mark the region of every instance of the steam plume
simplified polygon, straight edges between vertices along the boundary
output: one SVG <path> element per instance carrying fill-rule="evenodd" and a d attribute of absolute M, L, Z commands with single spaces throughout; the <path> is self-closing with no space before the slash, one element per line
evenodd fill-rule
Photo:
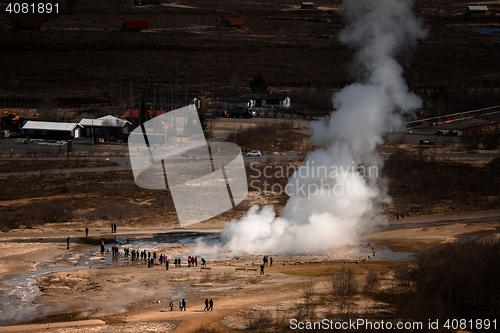
<path fill-rule="evenodd" d="M 376 151 L 376 146 L 383 143 L 383 135 L 391 129 L 401 126 L 401 112 L 409 112 L 420 107 L 422 101 L 415 95 L 410 93 L 402 75 L 403 69 L 395 59 L 399 54 L 415 44 L 417 39 L 425 37 L 426 33 L 421 23 L 412 13 L 413 0 L 344 0 L 348 24 L 340 36 L 342 42 L 356 50 L 353 68 L 358 77 L 358 82 L 347 86 L 333 96 L 333 105 L 336 110 L 329 119 L 312 123 L 312 142 L 324 144 L 326 148 L 313 151 L 307 155 L 305 165 L 299 168 L 288 181 L 287 192 L 291 197 L 278 218 L 271 205 L 260 209 L 256 205 L 240 220 L 234 220 L 226 225 L 221 234 L 223 245 L 211 250 L 222 250 L 234 253 L 267 253 L 282 254 L 307 253 L 328 250 L 356 242 L 361 235 L 386 222 L 380 214 L 380 203 L 390 201 L 384 190 L 383 181 L 378 178 L 378 173 L 370 173 L 366 170 L 381 170 L 383 161 Z"/>

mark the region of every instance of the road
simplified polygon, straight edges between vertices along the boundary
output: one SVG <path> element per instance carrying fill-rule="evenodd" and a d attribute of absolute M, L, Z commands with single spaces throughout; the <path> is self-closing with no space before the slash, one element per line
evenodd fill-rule
<path fill-rule="evenodd" d="M 12 157 L 14 158 L 6 157 L 0 158 L 0 162 L 25 161 L 31 161 L 35 162 L 40 161 L 107 161 L 116 163 L 119 165 L 113 166 L 86 168 L 51 169 L 46 169 L 35 171 L 20 171 L 4 173 L 0 173 L 0 177 L 17 176 L 38 176 L 41 174 L 60 174 L 83 173 L 119 171 L 131 170 L 130 157 L 90 157 Z M 284 160 L 291 160 L 289 161 L 299 160 L 304 157 L 296 154 L 292 154 L 288 155 L 265 155 L 258 157 L 244 157 L 244 163 L 273 161 Z M 189 160 L 188 161 L 191 166 L 205 166 L 207 161 L 199 160 L 195 161 Z M 180 168 L 185 167 L 185 163 L 180 162 L 178 163 L 171 163 L 170 166 L 177 166 Z"/>
<path fill-rule="evenodd" d="M 83 160 L 100 161 L 107 160 L 118 163 L 117 166 L 86 168 L 42 170 L 45 173 L 60 174 L 117 171 L 131 170 L 127 145 L 114 145 L 98 144 L 92 145 L 91 138 L 79 138 L 73 142 L 73 152 L 81 154 L 86 152 L 89 156 L 79 157 L 57 157 L 67 152 L 67 144 L 61 146 L 34 144 L 25 144 L 19 139 L 7 139 L 0 139 L 0 156 L 9 156 L 10 150 L 14 148 L 16 160 L 29 160 L 33 161 L 50 160 Z M 460 138 L 451 136 L 439 136 L 423 132 L 413 133 L 393 132 L 386 135 L 388 143 L 419 144 L 420 140 L 427 139 L 433 139 L 438 144 L 455 143 L 460 142 Z M 263 118 L 241 119 L 221 118 L 213 122 L 220 126 L 236 124 L 235 128 L 244 123 L 259 123 L 272 121 L 281 122 L 297 122 L 301 126 L 307 127 L 311 121 L 300 119 L 278 118 Z M 303 160 L 305 156 L 300 154 L 271 154 L 258 157 L 244 157 L 245 163 L 256 162 L 278 161 L 282 160 L 297 161 Z M 424 154 L 424 157 L 432 157 L 449 159 L 458 158 L 490 158 L 499 157 L 500 153 L 490 153 L 431 154 Z M 0 173 L 0 177 L 26 175 L 40 175 L 41 171 L 33 171 L 31 172 L 22 172 Z M 13 161 L 11 157 L 2 157 L 0 161 Z M 51 156 L 55 157 L 35 157 L 38 156 Z M 18 157 L 20 156 L 33 156 L 31 157 Z M 107 157 L 95 157 L 103 155 Z M 94 150 L 94 156 L 91 155 Z"/>

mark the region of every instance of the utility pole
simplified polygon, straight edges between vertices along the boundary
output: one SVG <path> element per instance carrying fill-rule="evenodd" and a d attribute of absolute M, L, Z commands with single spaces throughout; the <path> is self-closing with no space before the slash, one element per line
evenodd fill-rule
<path fill-rule="evenodd" d="M 92 136 L 92 149 L 91 156 L 94 156 L 94 132 L 93 121 L 93 117 L 92 119 L 92 124 L 91 128 Z"/>

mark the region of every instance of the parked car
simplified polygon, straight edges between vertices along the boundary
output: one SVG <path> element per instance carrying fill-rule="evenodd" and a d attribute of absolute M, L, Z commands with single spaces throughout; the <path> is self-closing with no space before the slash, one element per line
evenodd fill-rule
<path fill-rule="evenodd" d="M 212 112 L 206 112 L 205 114 L 205 118 L 208 119 L 218 119 L 218 117 L 216 113 Z"/>
<path fill-rule="evenodd" d="M 0 137 L 3 138 L 7 138 L 11 136 L 11 134 L 9 130 L 4 130 L 0 131 Z"/>
<path fill-rule="evenodd" d="M 254 150 L 246 153 L 246 157 L 258 157 L 262 155 L 260 151 L 258 150 Z"/>
<path fill-rule="evenodd" d="M 303 117 L 305 119 L 307 117 L 308 113 L 309 112 L 305 109 L 298 109 L 300 110 L 296 110 L 295 113 L 297 116 L 298 117 Z"/>

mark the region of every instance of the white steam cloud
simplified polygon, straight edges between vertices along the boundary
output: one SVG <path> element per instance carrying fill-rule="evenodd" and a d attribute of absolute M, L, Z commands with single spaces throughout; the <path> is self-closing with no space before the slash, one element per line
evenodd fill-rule
<path fill-rule="evenodd" d="M 234 220 L 226 225 L 221 234 L 222 244 L 209 248 L 203 244 L 198 244 L 200 252 L 224 251 L 235 254 L 252 253 L 293 254 L 326 251 L 356 242 L 361 235 L 386 222 L 380 213 L 380 203 L 390 201 L 384 190 L 383 181 L 374 174 L 363 172 L 369 168 L 382 169 L 383 161 L 376 151 L 376 146 L 383 143 L 383 135 L 391 129 L 401 126 L 401 112 L 410 112 L 420 107 L 422 101 L 415 95 L 410 93 L 402 75 L 403 69 L 396 59 L 400 52 L 414 45 L 417 39 L 425 37 L 426 32 L 412 11 L 413 0 L 344 0 L 348 24 L 340 36 L 342 42 L 356 49 L 354 67 L 359 81 L 346 87 L 334 95 L 333 103 L 336 110 L 329 119 L 312 123 L 312 142 L 324 144 L 326 148 L 313 151 L 307 155 L 305 165 L 299 168 L 288 181 L 287 190 L 291 197 L 278 218 L 272 206 L 260 208 L 254 205 L 241 220 Z M 341 171 L 332 176 L 332 169 Z"/>

